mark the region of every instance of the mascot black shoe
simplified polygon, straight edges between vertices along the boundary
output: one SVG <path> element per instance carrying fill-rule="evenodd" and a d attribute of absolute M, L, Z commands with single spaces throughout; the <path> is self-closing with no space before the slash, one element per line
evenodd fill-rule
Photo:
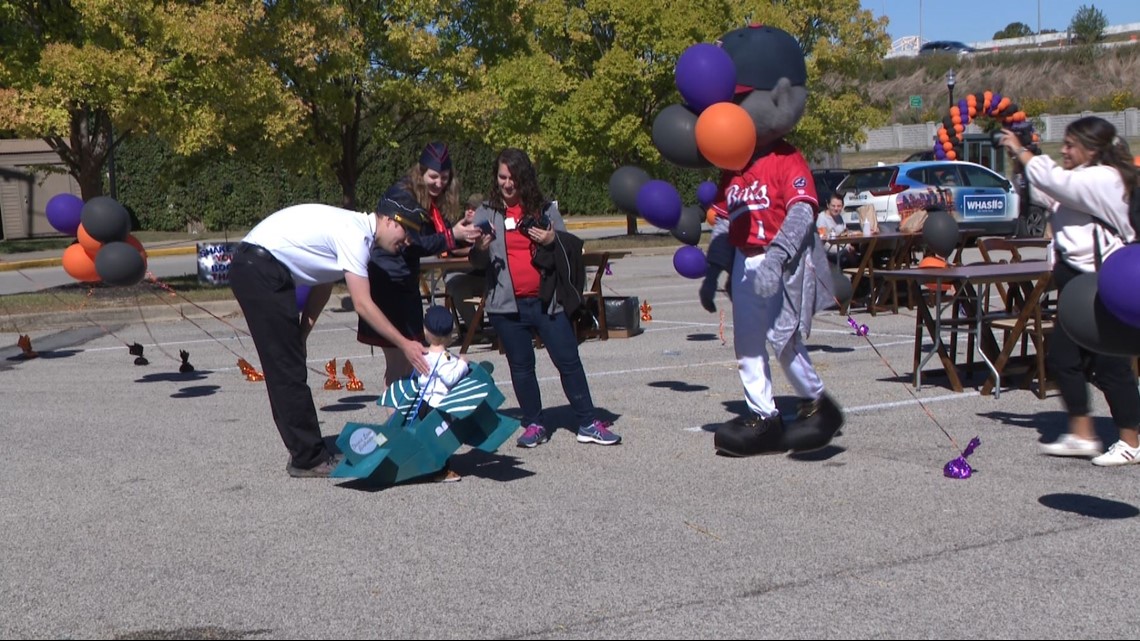
<path fill-rule="evenodd" d="M 844 415 L 841 409 L 829 395 L 824 393 L 818 400 L 804 400 L 800 405 L 797 420 L 785 431 L 783 447 L 794 452 L 808 452 L 825 448 L 844 424 Z"/>
<path fill-rule="evenodd" d="M 745 457 L 763 454 L 782 453 L 785 449 L 783 444 L 784 438 L 784 429 L 782 419 L 779 415 L 769 419 L 753 414 L 749 416 L 736 418 L 718 428 L 714 435 L 714 446 L 717 452 L 724 455 L 736 457 Z"/>

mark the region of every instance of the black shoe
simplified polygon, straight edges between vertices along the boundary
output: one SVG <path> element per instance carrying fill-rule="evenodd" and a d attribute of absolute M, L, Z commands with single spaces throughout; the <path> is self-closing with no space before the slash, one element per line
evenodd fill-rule
<path fill-rule="evenodd" d="M 784 432 L 782 418 L 778 415 L 768 420 L 753 413 L 748 416 L 736 418 L 717 429 L 714 435 L 714 446 L 718 453 L 730 456 L 742 457 L 770 453 L 784 452 L 783 440 Z"/>
<path fill-rule="evenodd" d="M 299 468 L 294 466 L 291 457 L 287 464 L 286 469 L 290 477 L 297 478 L 328 478 L 344 458 L 344 454 L 335 454 L 325 461 L 311 468 Z"/>
<path fill-rule="evenodd" d="M 801 402 L 797 416 L 797 421 L 786 430 L 783 443 L 786 449 L 796 452 L 808 452 L 821 449 L 827 446 L 838 433 L 845 420 L 841 409 L 830 396 L 825 393 L 818 400 Z"/>

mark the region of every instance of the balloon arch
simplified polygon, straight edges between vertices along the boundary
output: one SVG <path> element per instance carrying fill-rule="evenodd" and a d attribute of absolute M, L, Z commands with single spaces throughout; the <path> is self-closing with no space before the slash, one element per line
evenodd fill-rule
<path fill-rule="evenodd" d="M 943 119 L 936 133 L 933 151 L 936 158 L 940 160 L 956 160 L 961 158 L 965 127 L 971 122 L 983 118 L 988 118 L 998 122 L 1003 126 L 1030 138 L 1035 143 L 1039 141 L 1038 135 L 1034 132 L 1032 123 L 1024 112 L 1009 98 L 995 92 L 987 91 L 981 93 L 968 95 L 949 108 L 949 112 Z"/>

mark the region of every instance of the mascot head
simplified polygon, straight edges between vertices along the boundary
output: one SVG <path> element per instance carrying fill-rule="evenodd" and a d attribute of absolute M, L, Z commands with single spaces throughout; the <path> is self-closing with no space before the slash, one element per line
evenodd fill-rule
<path fill-rule="evenodd" d="M 752 118 L 757 134 L 756 146 L 760 149 L 787 135 L 800 120 L 804 112 L 808 94 L 806 86 L 807 74 L 804 56 L 799 43 L 789 33 L 773 27 L 755 24 L 726 33 L 720 40 L 720 44 L 732 59 L 736 70 L 736 101 Z"/>

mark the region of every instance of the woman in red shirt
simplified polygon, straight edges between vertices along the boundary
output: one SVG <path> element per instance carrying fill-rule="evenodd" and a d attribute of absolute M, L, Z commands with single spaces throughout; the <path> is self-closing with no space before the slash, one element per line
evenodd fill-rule
<path fill-rule="evenodd" d="M 487 269 L 486 311 L 506 354 L 516 397 L 523 414 L 524 433 L 517 441 L 518 446 L 531 448 L 550 440 L 550 431 L 543 425 L 541 392 L 535 372 L 534 332 L 538 334 L 559 373 L 564 392 L 576 415 L 577 442 L 613 445 L 621 441 L 606 422 L 597 419 L 586 375 L 579 355 L 576 331 L 563 303 L 557 294 L 545 301 L 540 292 L 549 291 L 555 275 L 535 266 L 536 258 L 549 258 L 552 251 L 563 260 L 571 256 L 567 249 L 576 240 L 580 259 L 580 241 L 568 234 L 555 202 L 545 200 L 539 188 L 534 167 L 524 151 L 509 148 L 500 152 L 493 166 L 492 186 L 487 201 L 475 211 L 474 224 L 487 230 L 471 249 L 470 258 L 475 267 Z"/>

